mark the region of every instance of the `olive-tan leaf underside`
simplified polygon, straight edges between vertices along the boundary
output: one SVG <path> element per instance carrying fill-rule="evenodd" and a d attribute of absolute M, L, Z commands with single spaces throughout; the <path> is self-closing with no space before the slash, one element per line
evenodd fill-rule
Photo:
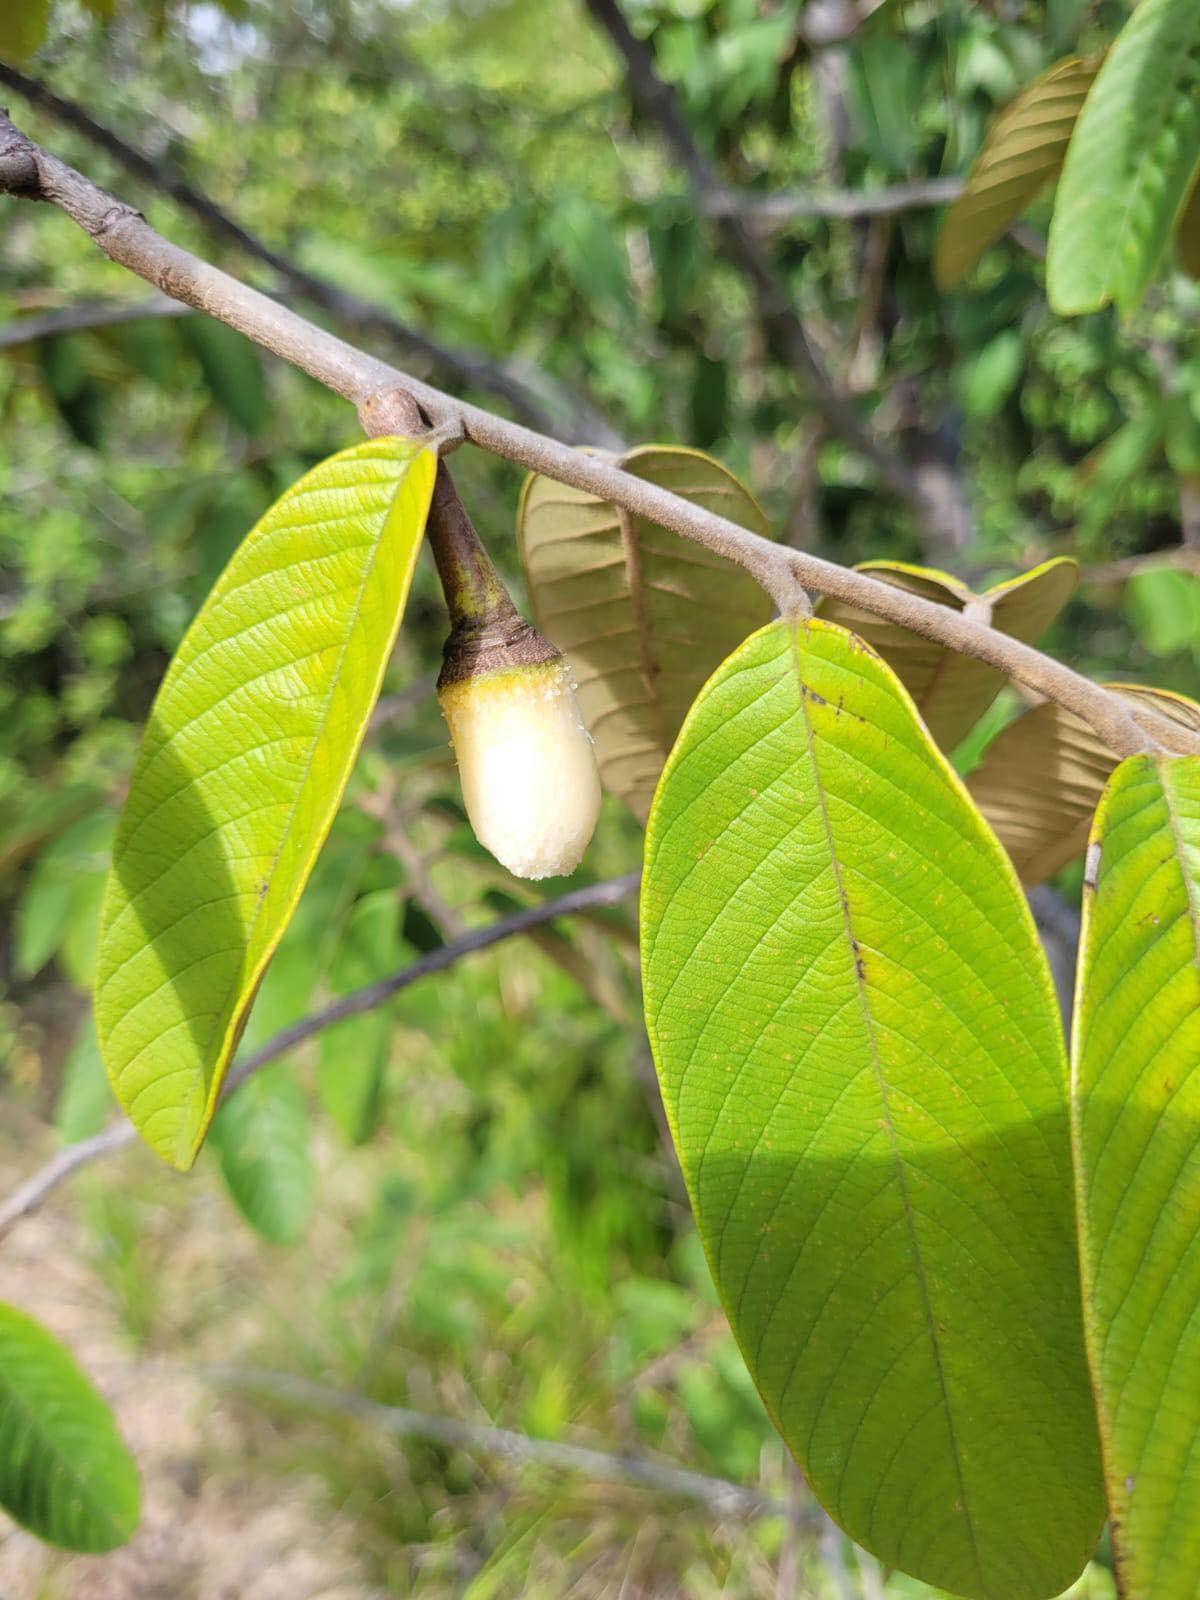
<path fill-rule="evenodd" d="M 868 642 L 891 666 L 913 699 L 931 733 L 944 750 L 950 751 L 966 736 L 1006 683 L 1004 674 L 985 663 L 959 653 L 886 620 L 827 597 L 818 605 L 818 614 L 851 629 Z M 1069 558 L 1055 558 L 1018 577 L 995 585 L 978 596 L 952 575 L 933 569 L 880 560 L 862 563 L 857 569 L 892 585 L 961 612 L 971 603 L 989 608 L 992 626 L 1027 644 L 1036 643 L 1065 606 L 1078 583 L 1078 565 Z"/>
<path fill-rule="evenodd" d="M 696 693 L 719 661 L 772 615 L 772 601 L 744 569 L 640 517 L 633 516 L 588 493 L 536 475 L 526 481 L 517 523 L 521 554 L 538 626 L 564 653 L 575 675 L 582 714 L 593 738 L 602 782 L 645 821 L 660 770 Z M 748 490 L 716 460 L 691 449 L 649 446 L 630 451 L 621 463 L 626 470 L 766 537 L 770 531 L 764 514 Z"/>
<path fill-rule="evenodd" d="M 1092 820 L 1104 786 L 1121 757 L 1107 748 L 1091 726 L 1055 702 L 1046 702 L 1022 714 L 991 742 L 978 769 L 967 780 L 971 795 L 1001 840 L 1023 882 L 1030 886 L 1042 882 L 1085 851 Z M 1135 706 L 1145 706 L 1193 731 L 1200 731 L 1200 704 L 1168 691 L 1134 685 L 1107 684 Z"/>

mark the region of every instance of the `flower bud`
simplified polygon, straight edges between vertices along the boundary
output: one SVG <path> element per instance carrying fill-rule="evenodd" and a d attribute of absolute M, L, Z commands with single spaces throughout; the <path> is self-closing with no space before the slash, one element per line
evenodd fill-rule
<path fill-rule="evenodd" d="M 439 684 L 439 700 L 447 719 L 459 767 L 464 804 L 477 838 L 513 875 L 534 880 L 569 873 L 577 866 L 593 834 L 600 807 L 601 793 L 593 746 L 580 713 L 568 668 L 556 652 L 551 658 L 502 666 Z"/>

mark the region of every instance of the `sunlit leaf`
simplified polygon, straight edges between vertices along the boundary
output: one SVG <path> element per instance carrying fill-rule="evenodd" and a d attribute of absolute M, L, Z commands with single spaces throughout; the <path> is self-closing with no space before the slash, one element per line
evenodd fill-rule
<path fill-rule="evenodd" d="M 988 133 L 961 195 L 948 207 L 939 227 L 934 259 L 935 278 L 940 288 L 949 289 L 960 281 L 989 246 L 996 241 L 1044 187 L 1059 173 L 1074 126 L 1100 64 L 1096 59 L 1071 56 L 1052 65 L 997 116 Z"/>
<path fill-rule="evenodd" d="M 1084 721 L 1055 702 L 1045 702 L 1017 718 L 997 737 L 968 781 L 970 793 L 1006 848 L 1023 883 L 1038 884 L 1084 853 L 1092 820 L 1106 781 L 1120 759 Z M 1126 698 L 1200 733 L 1200 705 L 1167 691 L 1132 685 L 1108 684 Z"/>
<path fill-rule="evenodd" d="M 719 660 L 772 615 L 772 601 L 743 569 L 670 532 L 574 488 L 534 475 L 524 485 L 518 529 L 522 558 L 539 626 L 565 654 L 577 678 L 581 712 L 594 739 L 602 781 L 644 821 L 659 773 L 692 699 Z M 763 513 L 749 492 L 718 463 L 694 450 L 648 446 L 630 452 L 622 461 L 625 469 L 762 535 L 770 532 Z"/>
<path fill-rule="evenodd" d="M 668 761 L 649 822 L 642 913 L 646 1016 L 668 1115 L 713 1276 L 757 1387 L 818 1498 L 854 1539 L 886 1561 L 958 1594 L 1008 1600 L 1059 1593 L 1090 1557 L 1103 1518 L 1097 1447 L 1080 1327 L 1063 1040 L 1048 971 L 1011 867 L 885 664 L 845 629 L 819 621 L 768 626 L 745 643 L 706 684 Z"/>
<path fill-rule="evenodd" d="M 155 700 L 117 838 L 102 920 L 95 1011 L 101 1051 L 118 1097 L 147 1143 L 180 1168 L 191 1166 L 211 1119 L 223 1077 L 259 983 L 300 896 L 348 780 L 397 633 L 429 503 L 435 467 L 433 454 L 407 439 L 361 443 L 319 465 L 281 498 L 245 540 L 190 629 Z"/>
<path fill-rule="evenodd" d="M 890 622 L 826 597 L 819 603 L 818 614 L 853 630 L 883 656 L 912 696 L 930 732 L 945 750 L 953 749 L 989 707 L 1006 682 L 1004 674 L 982 662 L 949 649 Z M 1078 567 L 1073 560 L 1060 558 L 1048 562 L 1015 579 L 994 585 L 977 598 L 990 603 L 992 626 L 1026 643 L 1036 643 L 1062 610 L 1078 583 Z M 862 563 L 858 571 L 961 612 L 976 597 L 969 588 L 948 574 L 933 569 L 882 560 Z"/>
<path fill-rule="evenodd" d="M 140 1510 L 140 1490 L 137 1469 L 118 1432 L 108 1407 L 69 1353 L 44 1327 L 13 1307 L 0 1303 L 0 1507 L 41 1538 L 71 1550 L 100 1553 L 124 1544 L 137 1526 Z"/>
<path fill-rule="evenodd" d="M 1200 1563 L 1200 1391 L 1194 1379 L 1200 1357 L 1200 1260 L 1195 1210 L 1200 1192 L 1200 759 L 1136 756 L 1118 767 L 1101 800 L 1089 855 L 1074 1030 L 1072 1109 L 1080 1208 L 1085 1322 L 1102 1435 L 1114 1545 L 1124 1600 L 1161 1600 L 1194 1595 Z"/>
<path fill-rule="evenodd" d="M 1193 0 L 1141 0 L 1108 52 L 1077 121 L 1063 167 L 1049 236 L 1046 287 L 1052 308 L 1062 316 L 1092 312 L 1111 302 L 1127 316 L 1140 302 L 1166 248 L 1200 160 L 1200 9 Z"/>

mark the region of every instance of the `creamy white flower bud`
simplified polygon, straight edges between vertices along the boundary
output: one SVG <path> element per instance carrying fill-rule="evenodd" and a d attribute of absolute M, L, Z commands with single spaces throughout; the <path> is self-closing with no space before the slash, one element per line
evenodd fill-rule
<path fill-rule="evenodd" d="M 487 672 L 439 688 L 459 767 L 464 804 L 478 840 L 514 875 L 532 880 L 569 873 L 577 866 L 593 834 L 600 808 L 601 792 L 592 742 L 583 722 L 566 665 L 561 658 Z"/>

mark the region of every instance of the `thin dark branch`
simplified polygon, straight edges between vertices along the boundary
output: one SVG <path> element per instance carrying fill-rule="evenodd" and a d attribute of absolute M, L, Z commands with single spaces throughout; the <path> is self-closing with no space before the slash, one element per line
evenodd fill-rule
<path fill-rule="evenodd" d="M 792 300 L 766 250 L 749 226 L 731 193 L 694 138 L 674 89 L 658 73 L 649 46 L 634 34 L 616 0 L 584 0 L 590 14 L 608 36 L 624 63 L 630 100 L 654 124 L 688 178 L 699 209 L 714 216 L 718 243 L 722 252 L 748 283 L 771 347 L 780 354 L 810 396 L 829 429 L 874 465 L 885 487 L 912 506 L 933 531 L 938 543 L 946 543 L 942 503 L 929 495 L 920 474 L 884 443 L 861 417 L 853 401 L 836 387 L 813 347 Z"/>
<path fill-rule="evenodd" d="M 471 930 L 385 978 L 350 993 L 274 1035 L 265 1045 L 237 1064 L 227 1077 L 221 1099 L 227 1098 L 257 1072 L 303 1042 L 346 1019 L 380 1007 L 399 992 L 469 956 L 556 919 L 589 910 L 616 906 L 635 894 L 641 875 L 636 871 L 614 879 L 588 885 Z M 21 1218 L 39 1208 L 50 1192 L 78 1169 L 134 1142 L 137 1135 L 131 1122 L 120 1122 L 58 1153 L 0 1204 L 0 1238 Z"/>
<path fill-rule="evenodd" d="M 16 347 L 36 340 L 156 318 L 178 318 L 193 315 L 193 308 L 163 295 L 135 300 L 103 302 L 84 302 L 55 311 L 13 319 L 0 328 L 0 350 Z"/>
<path fill-rule="evenodd" d="M 1124 701 L 1052 658 L 991 627 L 989 620 L 958 612 L 806 552 L 770 541 L 633 473 L 599 452 L 584 452 L 449 395 L 343 341 L 271 299 L 161 237 L 139 214 L 21 134 L 0 112 L 0 193 L 53 203 L 80 226 L 106 255 L 167 293 L 229 324 L 357 405 L 369 431 L 377 433 L 392 396 L 414 400 L 444 442 L 464 439 L 491 453 L 642 516 L 743 566 L 774 596 L 784 616 L 803 615 L 803 589 L 828 594 L 993 666 L 1042 697 L 1054 699 L 1089 723 L 1116 754 L 1124 756 L 1156 747 L 1187 753 L 1200 748 L 1200 737 L 1144 709 L 1134 717 Z"/>
<path fill-rule="evenodd" d="M 523 362 L 494 359 L 480 351 L 450 348 L 407 324 L 392 313 L 332 283 L 267 245 L 224 208 L 188 181 L 181 171 L 164 158 L 154 160 L 99 122 L 80 105 L 10 65 L 0 62 L 0 82 L 21 94 L 31 105 L 87 138 L 139 180 L 192 213 L 213 235 L 229 240 L 248 255 L 271 267 L 288 287 L 353 329 L 386 339 L 410 359 L 414 357 L 447 380 L 499 396 L 525 421 L 553 435 L 609 448 L 619 448 L 620 440 L 595 410 Z"/>

